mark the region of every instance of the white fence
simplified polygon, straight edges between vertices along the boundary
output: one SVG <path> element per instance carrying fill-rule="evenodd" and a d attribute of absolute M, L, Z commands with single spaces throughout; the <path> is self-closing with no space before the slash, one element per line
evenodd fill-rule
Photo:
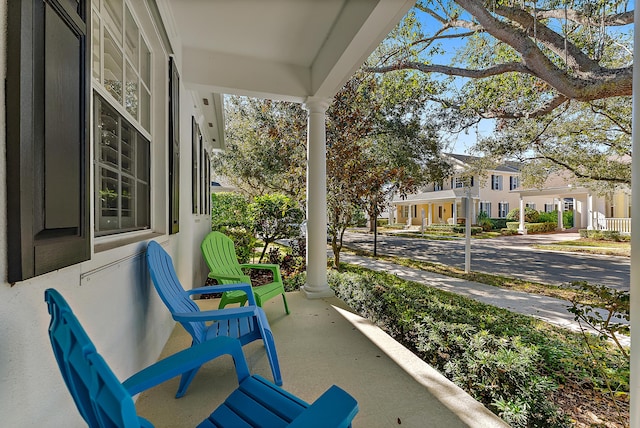
<path fill-rule="evenodd" d="M 598 229 L 603 230 L 617 231 L 623 234 L 631 235 L 631 218 L 606 218 L 604 219 L 600 219 L 597 223 Z"/>

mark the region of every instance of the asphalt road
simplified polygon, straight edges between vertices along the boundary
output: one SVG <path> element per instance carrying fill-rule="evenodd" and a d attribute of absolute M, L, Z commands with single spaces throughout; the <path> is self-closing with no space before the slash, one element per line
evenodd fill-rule
<path fill-rule="evenodd" d="M 578 234 L 553 234 L 549 235 L 509 236 L 491 239 L 471 239 L 471 270 L 488 273 L 510 276 L 548 284 L 566 284 L 572 281 L 586 281 L 593 284 L 601 284 L 621 290 L 630 290 L 630 259 L 626 257 L 593 255 L 542 250 L 530 247 L 535 242 L 541 243 L 567 239 L 578 239 Z M 381 255 L 392 255 L 430 262 L 436 262 L 464 269 L 465 257 L 465 240 L 435 240 L 408 238 L 389 235 L 378 235 L 377 251 Z M 344 238 L 344 245 L 351 248 L 373 251 L 373 234 L 346 232 Z"/>

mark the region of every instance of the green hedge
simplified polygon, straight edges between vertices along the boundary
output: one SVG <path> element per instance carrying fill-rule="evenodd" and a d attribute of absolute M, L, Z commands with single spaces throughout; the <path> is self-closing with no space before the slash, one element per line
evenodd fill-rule
<path fill-rule="evenodd" d="M 458 233 L 466 233 L 466 226 L 462 225 L 460 226 L 453 226 L 452 228 L 453 232 Z M 483 232 L 483 228 L 478 226 L 472 226 L 471 229 L 471 235 L 475 235 Z"/>
<path fill-rule="evenodd" d="M 587 238 L 596 240 L 611 241 L 619 242 L 622 241 L 628 241 L 631 237 L 622 236 L 619 231 L 601 230 L 592 230 L 580 229 L 579 232 L 581 238 Z"/>
<path fill-rule="evenodd" d="M 358 274 L 329 271 L 328 281 L 338 297 L 363 316 L 370 319 L 410 349 L 425 361 L 439 370 L 514 427 L 569 427 L 568 419 L 552 404 L 551 395 L 555 387 L 554 379 L 545 375 L 544 362 L 547 357 L 547 349 L 534 343 L 544 338 L 545 334 L 536 331 L 534 319 L 476 302 L 457 295 L 401 280 L 388 274 L 367 272 Z M 549 338 L 550 349 L 557 350 L 558 343 Z M 541 336 L 534 341 L 528 334 Z"/>
<path fill-rule="evenodd" d="M 557 224 L 550 222 L 543 223 L 525 223 L 525 228 L 527 232 L 532 234 L 539 233 L 551 232 L 557 230 Z M 517 230 L 519 227 L 519 222 L 507 222 L 507 228 L 513 230 Z"/>

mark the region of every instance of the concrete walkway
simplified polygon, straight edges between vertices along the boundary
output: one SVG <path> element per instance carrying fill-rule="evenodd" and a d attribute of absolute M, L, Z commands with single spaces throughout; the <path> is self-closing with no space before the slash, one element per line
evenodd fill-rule
<path fill-rule="evenodd" d="M 484 284 L 446 276 L 417 269 L 407 267 L 371 258 L 344 253 L 341 257 L 341 262 L 362 266 L 372 270 L 388 272 L 406 280 L 417 282 L 443 290 L 465 296 L 474 300 L 518 313 L 535 317 L 551 324 L 575 331 L 581 331 L 578 323 L 567 309 L 571 305 L 568 301 L 540 295 L 500 288 Z M 625 346 L 630 346 L 630 337 L 620 335 L 619 340 Z"/>

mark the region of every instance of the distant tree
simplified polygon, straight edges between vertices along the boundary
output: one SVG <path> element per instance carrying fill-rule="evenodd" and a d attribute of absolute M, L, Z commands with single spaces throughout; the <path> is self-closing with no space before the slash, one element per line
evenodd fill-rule
<path fill-rule="evenodd" d="M 265 244 L 262 251 L 259 261 L 262 261 L 268 246 L 277 240 L 291 238 L 299 235 L 299 225 L 302 221 L 304 217 L 304 213 L 298 208 L 296 202 L 287 196 L 280 194 L 270 194 L 255 197 L 253 202 L 248 206 L 255 226 L 255 231 L 258 236 Z"/>
<path fill-rule="evenodd" d="M 270 193 L 279 193 L 289 196 L 304 208 L 306 192 L 306 146 L 305 142 L 306 124 L 306 113 L 299 104 L 266 100 L 235 96 L 226 96 L 225 101 L 225 113 L 226 117 L 225 128 L 227 149 L 215 155 L 212 162 L 214 170 L 247 195 L 253 197 Z"/>

